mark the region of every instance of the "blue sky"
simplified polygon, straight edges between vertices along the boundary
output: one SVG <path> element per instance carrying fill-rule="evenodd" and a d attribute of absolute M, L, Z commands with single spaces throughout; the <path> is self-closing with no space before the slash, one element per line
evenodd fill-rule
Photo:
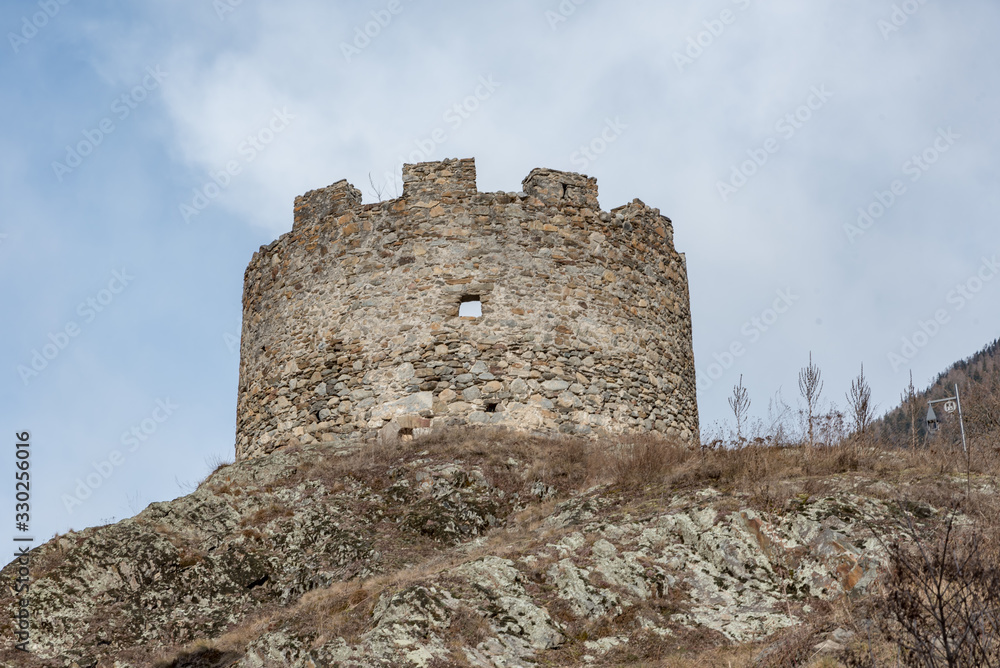
<path fill-rule="evenodd" d="M 291 228 L 293 197 L 346 177 L 371 200 L 397 192 L 401 162 L 475 156 L 481 191 L 516 191 L 531 168 L 542 166 L 597 176 L 603 209 L 641 198 L 674 220 L 676 247 L 688 257 L 702 427 L 726 418 L 726 395 L 742 373 L 758 416 L 778 388 L 794 403 L 796 375 L 810 352 L 825 371 L 826 397 L 839 403 L 862 362 L 882 410 L 893 407 L 912 367 L 918 386 L 1000 333 L 996 165 L 1000 7 L 985 0 L 763 2 L 759 0 L 700 0 L 684 3 L 547 0 L 498 3 L 383 1 L 353 3 L 153 0 L 141 3 L 44 0 L 2 4 L 2 80 L 0 260 L 4 323 L 0 331 L 0 417 L 12 454 L 15 431 L 32 431 L 32 532 L 39 538 L 133 514 L 150 502 L 173 498 L 205 476 L 213 461 L 233 456 L 242 274 L 254 250 Z M 4 485 L 5 507 L 13 509 L 13 485 Z"/>

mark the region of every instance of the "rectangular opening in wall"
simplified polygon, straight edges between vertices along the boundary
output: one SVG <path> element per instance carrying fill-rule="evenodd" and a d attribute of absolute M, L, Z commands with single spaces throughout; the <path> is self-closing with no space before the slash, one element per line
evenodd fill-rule
<path fill-rule="evenodd" d="M 472 317 L 477 318 L 482 316 L 482 303 L 479 295 L 463 295 L 460 301 L 459 317 Z"/>
<path fill-rule="evenodd" d="M 493 413 L 497 412 L 498 403 L 487 403 L 485 408 L 485 412 L 489 413 Z"/>
<path fill-rule="evenodd" d="M 399 440 L 404 441 L 412 441 L 414 437 L 412 428 L 406 427 L 408 428 L 401 428 L 398 432 L 398 436 Z"/>

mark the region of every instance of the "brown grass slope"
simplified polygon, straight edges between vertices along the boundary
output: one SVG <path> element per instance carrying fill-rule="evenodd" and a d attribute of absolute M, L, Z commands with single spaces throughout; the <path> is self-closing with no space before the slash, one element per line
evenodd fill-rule
<path fill-rule="evenodd" d="M 754 549 L 772 553 L 768 530 L 826 502 L 836 526 L 863 527 L 865 502 L 897 510 L 896 523 L 872 519 L 872 530 L 892 543 L 913 516 L 929 528 L 951 508 L 969 524 L 997 533 L 996 450 L 977 448 L 969 467 L 946 452 L 904 452 L 854 443 L 819 449 L 754 447 L 698 451 L 655 439 L 604 443 L 476 430 L 445 432 L 423 440 L 344 451 L 331 446 L 294 447 L 260 460 L 220 467 L 188 497 L 152 505 L 133 519 L 58 537 L 32 551 L 33 654 L 14 651 L 10 615 L 0 620 L 0 663 L 5 666 L 79 666 L 408 665 L 399 658 L 357 658 L 377 646 L 390 653 L 393 628 L 427 641 L 427 656 L 414 656 L 412 665 L 478 665 L 476 657 L 504 651 L 543 665 L 725 666 L 838 665 L 837 656 L 815 650 L 835 629 L 848 630 L 882 652 L 892 641 L 872 633 L 872 620 L 884 616 L 875 595 L 817 597 L 808 591 L 788 591 L 777 612 L 801 623 L 742 642 L 704 623 L 704 604 L 680 565 L 669 566 L 612 539 L 632 529 L 644 535 L 678 514 L 712 512 L 721 527 L 732 518 L 759 529 Z M 583 573 L 597 612 L 575 610 L 552 575 L 561 569 Z M 638 574 L 632 585 L 599 566 L 602 549 Z M 536 622 L 512 619 L 511 589 L 528 600 Z M 793 577 L 796 564 L 775 558 L 770 584 Z M 739 585 L 743 566 L 737 563 L 716 596 Z M 387 622 L 395 609 L 420 620 Z M 13 594 L 4 589 L 0 606 L 13 610 Z M 11 565 L 0 576 L 12 580 Z M 858 578 L 845 570 L 844 582 Z"/>

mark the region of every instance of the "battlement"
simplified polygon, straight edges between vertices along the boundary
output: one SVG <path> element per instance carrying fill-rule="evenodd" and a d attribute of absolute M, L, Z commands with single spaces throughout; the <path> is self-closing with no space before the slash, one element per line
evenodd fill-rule
<path fill-rule="evenodd" d="M 583 215 L 582 225 L 594 231 L 636 244 L 658 246 L 665 241 L 672 246 L 672 222 L 657 210 L 649 208 L 639 200 L 607 212 L 602 211 L 598 202 L 598 187 L 596 179 L 580 174 L 536 167 L 522 180 L 522 193 L 482 193 L 477 190 L 475 159 L 447 159 L 403 166 L 403 194 L 399 198 L 363 206 L 360 191 L 344 179 L 327 187 L 311 191 L 295 199 L 293 228 L 288 239 L 283 236 L 281 241 L 295 243 L 296 239 L 311 240 L 317 235 L 331 234 L 352 245 L 359 243 L 370 234 L 381 235 L 372 217 L 398 219 L 393 229 L 417 221 L 433 230 L 452 229 L 455 218 L 440 215 L 448 205 L 460 205 L 466 209 L 475 205 L 518 205 L 526 211 L 555 208 L 564 215 L 546 217 L 544 232 L 569 224 L 574 216 Z M 477 223 L 463 219 L 473 233 Z"/>
<path fill-rule="evenodd" d="M 293 230 L 307 223 L 324 220 L 330 217 L 337 217 L 360 207 L 362 202 L 362 192 L 345 180 L 341 180 L 327 187 L 311 191 L 295 198 Z"/>
<path fill-rule="evenodd" d="M 545 204 L 558 207 L 567 205 L 592 209 L 599 209 L 597 197 L 598 191 L 596 179 L 578 174 L 540 168 L 532 170 L 522 182 L 522 188 L 525 193 L 539 199 Z"/>
<path fill-rule="evenodd" d="M 470 198 L 478 193 L 476 182 L 476 171 L 474 159 L 455 159 L 404 165 L 402 173 L 403 189 L 403 198 L 414 200 L 440 200 L 448 203 Z"/>
<path fill-rule="evenodd" d="M 296 197 L 293 229 L 253 255 L 245 275 L 236 458 L 258 457 L 288 444 L 350 439 L 413 437 L 447 424 L 486 424 L 543 433 L 591 435 L 643 432 L 671 434 L 695 443 L 698 425 L 686 265 L 673 246 L 672 221 L 638 200 L 608 211 L 600 210 L 596 179 L 579 174 L 536 168 L 522 181 L 523 193 L 479 193 L 474 159 L 465 159 L 404 165 L 402 197 L 363 206 L 360 191 L 344 180 Z M 477 315 L 463 315 L 462 306 L 469 301 L 480 307 Z"/>

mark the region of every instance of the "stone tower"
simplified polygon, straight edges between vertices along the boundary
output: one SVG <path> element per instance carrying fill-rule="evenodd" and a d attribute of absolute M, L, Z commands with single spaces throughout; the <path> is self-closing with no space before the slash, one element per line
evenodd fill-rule
<path fill-rule="evenodd" d="M 631 432 L 657 432 L 696 442 L 698 427 L 688 286 L 684 256 L 674 251 L 672 221 L 638 200 L 605 213 L 599 208 L 595 178 L 536 168 L 522 182 L 523 193 L 478 193 L 473 159 L 404 165 L 401 198 L 362 205 L 360 192 L 345 180 L 296 198 L 293 229 L 254 254 L 245 274 L 236 450 L 237 461 L 260 456 L 289 443 L 394 437 L 410 438 L 447 424 L 499 425 L 536 432 L 600 436 Z M 479 302 L 481 316 L 459 315 L 463 302 Z"/>

